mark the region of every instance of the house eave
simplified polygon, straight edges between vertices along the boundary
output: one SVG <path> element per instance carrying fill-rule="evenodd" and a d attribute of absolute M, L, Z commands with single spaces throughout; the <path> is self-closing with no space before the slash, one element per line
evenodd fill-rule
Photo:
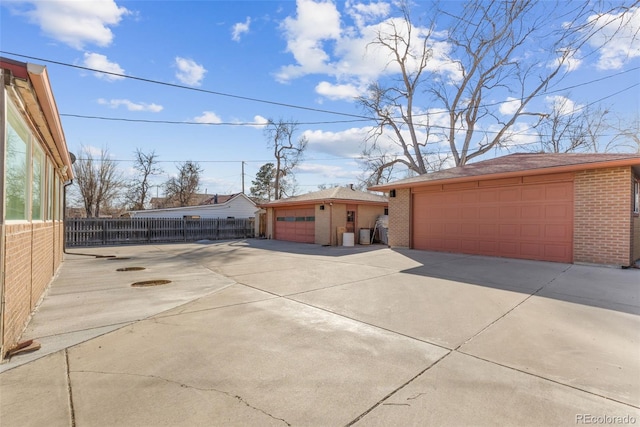
<path fill-rule="evenodd" d="M 553 166 L 540 168 L 485 174 L 469 175 L 457 177 L 427 180 L 420 180 L 405 182 L 399 181 L 395 183 L 391 183 L 369 187 L 367 190 L 387 192 L 393 189 L 402 189 L 463 182 L 477 180 L 486 180 L 526 176 L 549 174 L 572 172 L 587 170 L 618 167 L 625 166 L 636 166 L 640 165 L 640 157 L 614 160 L 592 162 L 558 166 Z"/>

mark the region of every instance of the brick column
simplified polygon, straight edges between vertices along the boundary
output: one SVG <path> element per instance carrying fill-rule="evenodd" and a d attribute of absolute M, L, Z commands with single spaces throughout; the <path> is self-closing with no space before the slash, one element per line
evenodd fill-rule
<path fill-rule="evenodd" d="M 410 189 L 398 189 L 396 192 L 396 197 L 389 197 L 389 225 L 388 238 L 389 246 L 394 247 L 410 247 L 411 213 L 411 193 Z"/>

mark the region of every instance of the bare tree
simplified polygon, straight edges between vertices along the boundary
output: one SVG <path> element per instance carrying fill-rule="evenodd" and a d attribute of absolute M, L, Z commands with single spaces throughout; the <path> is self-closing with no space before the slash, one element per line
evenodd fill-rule
<path fill-rule="evenodd" d="M 582 151 L 589 151 L 593 149 L 593 142 L 601 128 L 601 126 L 604 122 L 604 115 L 600 116 L 600 121 L 596 123 L 595 117 L 591 118 L 593 123 L 594 128 L 589 128 L 590 120 L 588 108 L 575 109 L 570 99 L 564 96 L 559 96 L 554 98 L 550 113 L 543 115 L 538 123 L 535 127 L 537 131 L 540 143 L 540 152 L 563 153 Z"/>
<path fill-rule="evenodd" d="M 200 184 L 200 178 L 203 171 L 197 162 L 187 161 L 177 165 L 178 171 L 178 175 L 174 177 L 170 177 L 165 184 L 165 191 L 167 199 L 177 201 L 181 207 L 189 205 L 194 195 L 198 192 Z"/>
<path fill-rule="evenodd" d="M 265 129 L 265 134 L 268 140 L 269 146 L 273 150 L 275 161 L 275 172 L 274 187 L 275 199 L 277 200 L 290 193 L 295 189 L 295 180 L 293 176 L 293 171 L 302 159 L 304 151 L 309 141 L 303 136 L 294 141 L 294 135 L 298 127 L 297 122 L 292 121 L 286 122 L 281 119 L 277 122 L 271 119 L 269 119 Z M 283 184 L 283 179 L 288 179 L 289 188 Z"/>
<path fill-rule="evenodd" d="M 608 128 L 611 133 L 608 138 L 603 138 L 606 142 L 603 147 L 596 147 L 596 151 L 621 151 L 634 152 L 640 154 L 640 117 L 637 113 L 633 118 L 627 119 L 618 117 L 608 123 Z"/>
<path fill-rule="evenodd" d="M 151 187 L 150 179 L 154 176 L 161 174 L 163 171 L 157 164 L 157 154 L 153 150 L 147 154 L 137 148 L 134 154 L 134 163 L 133 167 L 138 173 L 129 186 L 126 198 L 128 203 L 133 210 L 137 210 L 146 209 L 149 196 L 149 191 Z"/>
<path fill-rule="evenodd" d="M 388 20 L 385 27 L 378 32 L 370 48 L 389 53 L 388 69 L 398 72 L 399 78 L 386 83 L 378 82 L 371 85 L 368 94 L 358 99 L 364 110 L 376 118 L 377 124 L 370 136 L 367 149 L 381 147 L 388 157 L 373 157 L 373 172 L 400 164 L 419 175 L 438 168 L 449 153 L 444 153 L 442 147 L 448 147 L 453 165 L 459 166 L 494 149 L 510 145 L 513 124 L 527 116 L 540 117 L 542 113 L 527 110 L 531 101 L 545 92 L 551 83 L 559 81 L 570 67 L 577 54 L 603 25 L 592 16 L 624 16 L 608 23 L 622 28 L 628 5 L 617 5 L 607 11 L 596 11 L 589 2 L 560 4 L 565 21 L 563 26 L 551 27 L 545 16 L 555 10 L 541 10 L 550 7 L 548 3 L 525 0 L 513 1 L 494 0 L 481 2 L 471 1 L 464 5 L 459 15 L 443 12 L 432 17 L 434 23 L 438 16 L 451 22 L 448 32 L 437 31 L 434 24 L 429 27 L 413 26 L 407 2 L 401 5 L 402 19 Z M 533 42 L 538 52 L 548 52 L 548 57 L 532 56 Z M 494 102 L 506 98 L 510 105 Z"/>
<path fill-rule="evenodd" d="M 124 186 L 124 181 L 115 161 L 111 159 L 107 148 L 101 149 L 99 157 L 95 158 L 90 149 L 83 146 L 80 150 L 80 156 L 73 165 L 75 180 L 78 189 L 79 197 L 85 209 L 87 217 L 99 217 L 101 209 L 106 209 L 111 208 L 111 204 L 120 196 L 120 193 Z"/>

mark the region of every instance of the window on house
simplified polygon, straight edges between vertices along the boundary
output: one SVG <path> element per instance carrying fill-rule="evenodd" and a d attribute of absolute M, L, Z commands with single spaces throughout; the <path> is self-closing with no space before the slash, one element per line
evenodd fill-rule
<path fill-rule="evenodd" d="M 35 144 L 33 144 L 32 163 L 32 186 L 31 190 L 32 198 L 32 214 L 31 218 L 34 220 L 43 220 L 43 213 L 44 205 L 43 201 L 45 194 L 44 188 L 45 177 L 44 168 L 45 164 L 44 155 L 41 149 Z"/>
<path fill-rule="evenodd" d="M 54 180 L 53 165 L 49 160 L 47 163 L 47 178 L 46 182 L 47 194 L 47 202 L 46 217 L 45 219 L 49 220 L 53 220 L 54 206 L 53 200 L 54 192 Z"/>
<path fill-rule="evenodd" d="M 640 180 L 635 180 L 634 185 L 634 213 L 640 213 Z"/>
<path fill-rule="evenodd" d="M 29 168 L 28 157 L 29 139 L 29 132 L 13 108 L 8 108 L 7 112 L 6 145 L 6 158 L 5 171 L 6 193 L 6 203 L 5 208 L 7 220 L 28 220 Z"/>

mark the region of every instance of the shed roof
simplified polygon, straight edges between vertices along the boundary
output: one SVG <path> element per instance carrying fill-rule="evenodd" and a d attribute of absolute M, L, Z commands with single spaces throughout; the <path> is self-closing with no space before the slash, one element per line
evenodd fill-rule
<path fill-rule="evenodd" d="M 520 175 L 535 175 L 620 166 L 633 166 L 640 165 L 640 154 L 618 153 L 517 153 L 422 175 L 385 184 L 370 187 L 370 190 L 381 191 L 397 188 L 403 188 L 426 185 L 436 183 L 465 181 L 471 178 L 499 178 Z"/>
<path fill-rule="evenodd" d="M 387 197 L 346 187 L 334 187 L 284 199 L 274 201 L 267 203 L 261 204 L 260 207 L 274 207 L 288 205 L 297 205 L 327 202 L 333 202 L 342 201 L 346 203 L 361 204 L 388 204 L 388 199 Z"/>

